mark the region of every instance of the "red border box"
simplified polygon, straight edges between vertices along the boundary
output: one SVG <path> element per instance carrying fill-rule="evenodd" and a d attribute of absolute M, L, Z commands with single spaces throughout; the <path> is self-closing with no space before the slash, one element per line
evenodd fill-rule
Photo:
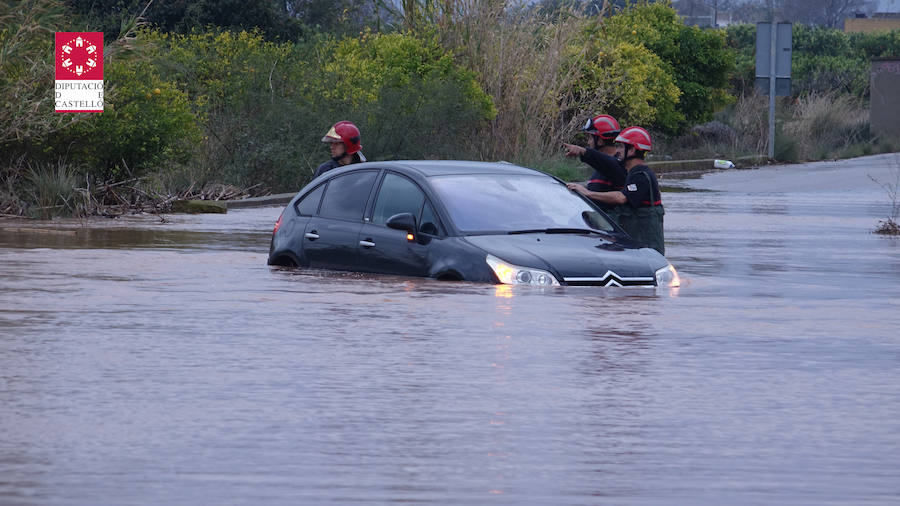
<path fill-rule="evenodd" d="M 55 80 L 103 80 L 103 32 L 55 32 Z"/>

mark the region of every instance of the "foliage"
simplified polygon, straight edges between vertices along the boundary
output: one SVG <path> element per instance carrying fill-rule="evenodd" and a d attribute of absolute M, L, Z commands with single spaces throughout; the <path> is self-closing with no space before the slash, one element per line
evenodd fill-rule
<path fill-rule="evenodd" d="M 52 40 L 54 32 L 64 30 L 64 9 L 56 0 L 30 0 L 15 2 L 0 0 L 0 154 L 5 155 L 0 163 L 9 163 L 9 157 L 18 155 L 29 150 L 28 146 L 36 139 L 41 139 L 79 119 L 77 115 L 54 115 L 54 98 L 52 93 L 54 69 L 51 53 L 47 51 L 48 41 Z"/>
<path fill-rule="evenodd" d="M 644 46 L 626 42 L 618 42 L 603 50 L 590 50 L 597 57 L 580 65 L 583 74 L 575 85 L 575 93 L 581 103 L 589 103 L 585 96 L 596 95 L 601 99 L 594 109 L 612 114 L 624 125 L 655 125 L 667 130 L 676 130 L 685 117 L 676 109 L 681 93 L 661 59 Z"/>
<path fill-rule="evenodd" d="M 792 92 L 795 97 L 811 93 L 824 93 L 838 91 L 866 98 L 869 92 L 869 63 L 872 58 L 900 57 L 900 31 L 848 34 L 840 30 L 794 24 L 792 38 Z M 737 64 L 730 81 L 739 95 L 753 86 L 755 71 L 755 25 L 731 25 L 726 30 L 728 44 L 738 52 Z"/>
<path fill-rule="evenodd" d="M 68 152 L 69 156 L 88 165 L 96 176 L 105 179 L 139 176 L 168 160 L 184 161 L 189 156 L 192 144 L 198 140 L 197 119 L 192 112 L 186 95 L 172 83 L 164 81 L 150 63 L 141 61 L 115 60 L 106 63 L 103 71 L 107 90 L 103 113 L 91 115 L 60 134 L 52 143 L 58 152 Z"/>
<path fill-rule="evenodd" d="M 186 155 L 183 143 L 192 141 L 195 121 L 181 93 L 160 79 L 149 64 L 123 58 L 111 59 L 111 55 L 123 54 L 114 41 L 110 46 L 116 49 L 105 53 L 105 112 L 101 114 L 58 114 L 54 112 L 52 89 L 53 78 L 52 53 L 46 49 L 53 32 L 68 29 L 62 23 L 60 3 L 50 0 L 34 0 L 16 10 L 5 3 L 0 4 L 0 13 L 5 21 L 0 43 L 0 95 L 3 99 L 0 143 L 4 157 L 0 162 L 10 164 L 5 176 L 10 179 L 21 179 L 21 172 L 29 164 L 49 164 L 65 157 L 98 178 L 120 177 L 130 172 L 140 172 L 165 158 Z M 26 157 L 28 164 L 12 164 L 14 157 Z"/>
<path fill-rule="evenodd" d="M 51 167 L 63 159 L 94 178 L 119 181 L 139 176 L 156 191 L 175 190 L 178 185 L 217 182 L 287 191 L 300 187 L 329 155 L 321 135 L 337 120 L 350 119 L 361 128 L 364 151 L 370 159 L 425 158 L 471 158 L 504 159 L 565 172 L 584 168 L 560 157 L 559 143 L 569 142 L 586 116 L 606 111 L 624 124 L 640 124 L 668 137 L 671 150 L 691 147 L 754 154 L 764 151 L 767 134 L 764 100 L 754 92 L 755 26 L 732 26 L 724 31 L 685 27 L 667 2 L 646 3 L 555 1 L 515 5 L 505 0 L 403 0 L 399 2 L 299 0 L 151 2 L 143 18 L 135 18 L 148 4 L 148 0 L 0 0 L 0 207 L 18 212 L 37 199 L 36 181 L 49 188 L 50 170 L 28 172 L 29 167 Z M 801 158 L 887 148 L 871 140 L 861 112 L 868 90 L 868 59 L 900 55 L 900 33 L 855 34 L 794 25 L 794 97 L 782 104 L 778 134 L 780 157 Z M 53 114 L 51 93 L 53 70 L 46 42 L 53 32 L 66 30 L 67 5 L 79 29 L 102 29 L 108 33 L 106 56 L 106 108 L 103 114 Z M 686 127 L 714 118 L 722 123 L 688 131 Z M 145 21 L 158 28 L 133 32 Z M 389 31 L 358 30 L 365 25 L 383 27 Z"/>
<path fill-rule="evenodd" d="M 728 26 L 725 30 L 726 45 L 735 53 L 735 64 L 728 76 L 733 94 L 739 96 L 755 93 L 755 48 L 756 26 L 752 24 L 737 24 Z"/>
<path fill-rule="evenodd" d="M 184 35 L 153 32 L 144 34 L 160 48 L 152 58 L 162 74 L 186 92 L 194 111 L 202 120 L 203 137 L 193 163 L 198 165 L 201 173 L 207 172 L 222 182 L 251 185 L 259 183 L 269 187 L 296 187 L 303 181 L 302 174 L 315 164 L 314 159 L 304 163 L 309 149 L 298 137 L 311 137 L 313 128 L 309 118 L 314 116 L 316 99 L 301 100 L 300 86 L 312 77 L 312 71 L 306 63 L 307 56 L 290 44 L 267 42 L 259 32 L 209 32 Z M 302 172 L 300 165 L 307 165 Z"/>
<path fill-rule="evenodd" d="M 402 88 L 417 80 L 426 81 L 442 81 L 457 86 L 483 119 L 492 119 L 497 114 L 490 97 L 480 88 L 474 74 L 457 66 L 452 55 L 440 46 L 434 38 L 423 38 L 404 33 L 377 34 L 367 31 L 358 38 L 346 38 L 326 44 L 322 51 L 332 56 L 324 65 L 326 86 L 321 87 L 321 95 L 329 100 L 349 103 L 356 106 L 377 100 L 377 92 L 387 86 L 391 88 Z"/>
<path fill-rule="evenodd" d="M 865 11 L 871 8 L 872 2 L 865 0 L 781 0 L 781 10 L 783 18 L 811 25 L 839 29 L 843 28 L 844 19 L 851 17 L 856 13 Z"/>
<path fill-rule="evenodd" d="M 784 129 L 798 144 L 799 157 L 803 159 L 817 159 L 826 158 L 837 149 L 869 140 L 868 123 L 868 110 L 850 95 L 833 92 L 831 93 L 812 93 L 799 98 L 793 109 L 792 118 L 785 123 Z"/>
<path fill-rule="evenodd" d="M 451 53 L 441 47 L 433 36 L 404 33 L 376 34 L 366 31 L 359 37 L 326 41 L 320 48 L 324 61 L 322 76 L 312 82 L 305 92 L 333 105 L 338 117 L 351 118 L 361 127 L 368 154 L 374 159 L 449 156 L 466 152 L 470 131 L 495 117 L 497 112 L 490 96 L 483 91 L 474 73 L 456 64 Z"/>
<path fill-rule="evenodd" d="M 157 29 L 168 32 L 189 33 L 199 27 L 216 27 L 220 29 L 241 30 L 259 29 L 267 38 L 295 40 L 302 34 L 301 24 L 285 12 L 285 2 L 273 0 L 265 0 L 249 2 L 238 0 L 200 0 L 196 1 L 134 0 L 65 0 L 66 5 L 81 19 L 80 25 L 88 27 L 93 31 L 103 31 L 107 39 L 115 38 L 120 31 L 122 21 L 142 12 L 146 8 L 145 21 Z"/>
<path fill-rule="evenodd" d="M 687 124 L 694 124 L 709 121 L 715 111 L 731 102 L 727 89 L 727 77 L 735 62 L 735 55 L 725 43 L 725 34 L 720 30 L 702 30 L 696 27 L 685 26 L 675 11 L 668 2 L 636 3 L 608 19 L 605 24 L 605 31 L 609 40 L 642 44 L 662 60 L 665 72 L 673 76 L 676 85 L 681 92 L 680 99 L 676 107 L 677 114 L 664 116 L 656 126 L 668 131 L 677 131 Z"/>
<path fill-rule="evenodd" d="M 75 210 L 74 200 L 76 180 L 76 171 L 63 160 L 61 159 L 55 163 L 31 165 L 26 174 L 26 181 L 30 188 L 31 199 L 36 205 L 36 215 L 46 220 L 56 215 L 67 214 Z"/>
<path fill-rule="evenodd" d="M 431 25 L 444 46 L 451 47 L 458 61 L 474 72 L 484 91 L 489 95 L 497 113 L 489 122 L 475 125 L 468 137 L 468 145 L 483 159 L 530 160 L 558 150 L 560 142 L 570 135 L 568 122 L 571 116 L 583 113 L 572 101 L 571 91 L 579 71 L 575 66 L 567 65 L 570 41 L 579 32 L 582 21 L 572 16 L 544 17 L 530 12 L 505 10 L 505 2 L 501 0 L 488 0 L 475 4 L 459 2 L 444 2 L 459 7 L 446 16 L 442 10 Z"/>
<path fill-rule="evenodd" d="M 366 153 L 374 158 L 441 156 L 465 151 L 465 133 L 495 114 L 491 100 L 480 88 L 474 74 L 456 65 L 451 55 L 432 40 L 405 34 L 375 34 L 367 32 L 357 37 L 322 37 L 300 44 L 266 42 L 259 32 L 212 32 L 183 35 L 150 32 L 144 35 L 160 47 L 154 59 L 158 68 L 188 94 L 194 109 L 205 121 L 205 132 L 197 162 L 219 175 L 223 182 L 247 185 L 261 183 L 270 188 L 295 189 L 305 182 L 328 152 L 319 140 L 330 125 L 340 119 L 349 119 L 361 127 Z"/>

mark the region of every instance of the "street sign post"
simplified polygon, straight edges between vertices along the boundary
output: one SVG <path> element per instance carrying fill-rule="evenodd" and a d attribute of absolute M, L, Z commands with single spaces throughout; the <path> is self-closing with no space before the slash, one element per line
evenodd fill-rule
<path fill-rule="evenodd" d="M 757 23 L 756 50 L 756 85 L 764 94 L 769 96 L 769 131 L 768 154 L 769 158 L 774 158 L 775 106 L 775 96 L 786 96 L 790 94 L 790 80 L 792 41 L 792 23 L 777 23 L 774 30 L 772 23 Z"/>

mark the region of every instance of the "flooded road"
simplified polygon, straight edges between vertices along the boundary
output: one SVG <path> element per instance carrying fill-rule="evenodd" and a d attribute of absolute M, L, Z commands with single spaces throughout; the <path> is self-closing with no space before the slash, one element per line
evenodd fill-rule
<path fill-rule="evenodd" d="M 284 270 L 266 266 L 269 237 L 280 208 L 234 210 L 226 215 L 143 217 L 67 225 L 0 220 L 0 505 L 288 504 L 834 504 L 898 504 L 900 488 L 900 241 L 870 233 L 891 212 L 888 197 L 867 175 L 889 181 L 892 158 L 883 156 L 829 164 L 814 164 L 710 174 L 698 180 L 661 182 L 698 191 L 665 192 L 667 255 L 684 279 L 680 290 L 569 287 L 543 290 L 401 278 Z"/>

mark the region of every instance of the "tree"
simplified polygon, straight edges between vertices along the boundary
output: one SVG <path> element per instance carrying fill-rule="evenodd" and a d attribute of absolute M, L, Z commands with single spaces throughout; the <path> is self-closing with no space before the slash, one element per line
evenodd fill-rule
<path fill-rule="evenodd" d="M 106 38 L 112 39 L 118 35 L 122 21 L 142 12 L 149 5 L 144 15 L 146 22 L 162 31 L 188 33 L 195 29 L 202 29 L 210 25 L 237 31 L 257 28 L 269 39 L 279 39 L 296 40 L 301 34 L 301 24 L 286 13 L 284 5 L 280 0 L 264 0 L 249 2 L 238 0 L 157 0 L 150 2 L 146 0 L 65 0 L 66 5 L 84 20 L 89 28 L 103 31 Z"/>
<path fill-rule="evenodd" d="M 634 6 L 612 17 L 605 24 L 606 33 L 615 40 L 626 41 L 644 46 L 660 58 L 666 67 L 666 71 L 673 75 L 675 83 L 682 93 L 676 110 L 683 119 L 683 125 L 667 125 L 668 130 L 674 131 L 683 126 L 709 121 L 716 110 L 729 103 L 731 99 L 727 94 L 728 74 L 734 67 L 735 55 L 725 44 L 724 32 L 717 30 L 702 30 L 696 27 L 684 25 L 673 8 L 663 1 Z"/>
<path fill-rule="evenodd" d="M 833 28 L 843 28 L 844 19 L 851 17 L 857 12 L 863 12 L 871 10 L 870 2 L 866 0 L 783 0 L 781 11 L 783 20 L 803 23 Z"/>
<path fill-rule="evenodd" d="M 743 23 L 754 23 L 770 20 L 770 10 L 766 3 L 758 1 L 747 1 L 742 3 L 738 3 L 731 11 L 733 21 Z"/>

